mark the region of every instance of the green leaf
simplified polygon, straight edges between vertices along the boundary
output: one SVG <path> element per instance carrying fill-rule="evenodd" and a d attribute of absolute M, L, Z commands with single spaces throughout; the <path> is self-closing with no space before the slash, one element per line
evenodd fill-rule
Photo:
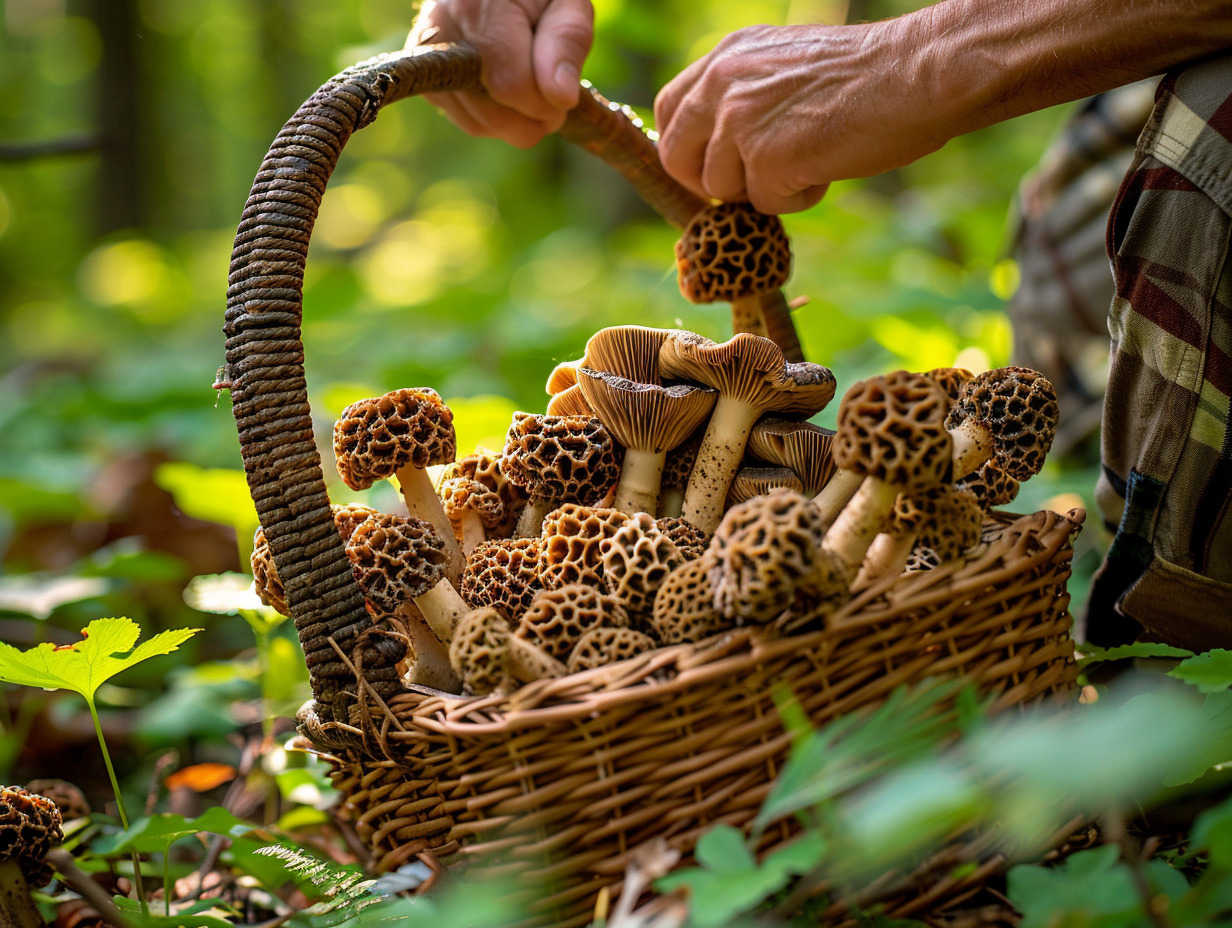
<path fill-rule="evenodd" d="M 1093 664 L 1116 660 L 1160 658 L 1185 658 L 1193 656 L 1194 652 L 1161 643 L 1145 642 L 1138 642 L 1105 649 L 1085 643 L 1079 648 L 1083 656 L 1079 663 L 1081 669 Z"/>
<path fill-rule="evenodd" d="M 1088 926 L 1103 928 L 1127 928 L 1142 919 L 1141 902 L 1129 871 L 1119 859 L 1119 847 L 1111 845 L 1076 853 L 1059 866 L 1048 869 L 1033 865 L 1023 865 L 1012 868 L 1007 875 L 1007 894 L 1011 901 L 1023 914 L 1021 928 L 1084 928 Z"/>
<path fill-rule="evenodd" d="M 1173 677 L 1195 686 L 1203 693 L 1222 692 L 1232 686 L 1232 651 L 1224 649 L 1214 649 L 1185 660 L 1168 674 Z"/>
<path fill-rule="evenodd" d="M 113 896 L 116 905 L 136 928 L 234 928 L 234 922 L 222 917 L 221 910 L 212 905 L 211 900 L 205 900 L 187 910 L 169 916 L 160 914 L 153 910 L 145 911 L 137 900 L 122 896 Z M 202 903 L 208 907 L 202 908 Z"/>
<path fill-rule="evenodd" d="M 126 831 L 105 837 L 95 843 L 94 848 L 99 854 L 149 853 L 162 852 L 174 841 L 203 832 L 228 837 L 237 837 L 253 830 L 253 826 L 242 821 L 221 807 L 214 807 L 196 818 L 188 819 L 176 814 L 165 813 L 152 815 L 141 819 Z"/>
<path fill-rule="evenodd" d="M 83 641 L 60 647 L 46 642 L 24 652 L 0 641 L 0 681 L 51 689 L 68 689 L 78 693 L 93 705 L 94 695 L 100 685 L 124 670 L 152 657 L 168 654 L 202 629 L 175 629 L 164 631 L 137 645 L 140 627 L 128 618 L 95 619 L 82 631 Z"/>
<path fill-rule="evenodd" d="M 238 533 L 246 532 L 250 535 L 258 523 L 258 519 L 244 472 L 240 470 L 203 468 L 186 462 L 169 462 L 160 465 L 155 472 L 155 481 L 159 487 L 171 493 L 178 508 L 190 517 L 235 527 Z"/>
<path fill-rule="evenodd" d="M 1202 813 L 1195 822 L 1190 839 L 1193 848 L 1206 848 L 1211 863 L 1232 870 L 1232 799 L 1228 799 L 1219 805 Z"/>

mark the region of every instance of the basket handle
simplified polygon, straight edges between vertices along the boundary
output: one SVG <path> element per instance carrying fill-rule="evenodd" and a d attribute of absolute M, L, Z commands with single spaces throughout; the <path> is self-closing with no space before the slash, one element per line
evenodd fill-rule
<path fill-rule="evenodd" d="M 374 626 L 334 525 L 309 411 L 301 329 L 303 278 L 310 237 L 326 185 L 351 134 L 374 121 L 381 107 L 406 97 L 429 92 L 479 89 L 480 59 L 475 49 L 461 43 L 419 46 L 357 64 L 330 79 L 302 105 L 277 135 L 257 174 L 238 227 L 231 258 L 227 295 L 225 364 L 217 386 L 230 390 L 248 484 L 304 651 L 318 714 L 326 720 L 346 721 L 349 695 L 355 688 L 356 644 Z M 608 162 L 670 223 L 680 228 L 707 203 L 671 179 L 661 166 L 654 143 L 631 111 L 605 100 L 587 86 L 560 134 Z M 394 667 L 403 647 L 388 639 L 369 637 L 370 646 L 360 656 L 363 678 L 379 692 L 391 694 L 402 690 Z"/>

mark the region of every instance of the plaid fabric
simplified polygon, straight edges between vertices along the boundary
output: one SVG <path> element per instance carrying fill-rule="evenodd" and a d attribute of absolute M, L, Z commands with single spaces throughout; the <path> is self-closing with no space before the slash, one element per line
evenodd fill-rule
<path fill-rule="evenodd" d="M 1232 231 L 1232 58 L 1230 54 L 1197 63 L 1167 76 L 1158 89 L 1156 103 L 1119 191 L 1107 227 L 1107 251 L 1113 262 L 1116 288 L 1107 320 L 1112 338 L 1112 361 L 1104 407 L 1102 445 L 1103 473 L 1097 492 L 1098 504 L 1117 534 L 1094 585 L 1087 620 L 1087 637 L 1095 643 L 1115 644 L 1141 634 L 1193 648 L 1232 647 L 1232 519 L 1227 511 L 1232 493 L 1232 420 L 1229 415 L 1232 386 L 1232 265 L 1228 255 Z"/>
<path fill-rule="evenodd" d="M 1014 330 L 1013 363 L 1041 371 L 1056 387 L 1062 416 L 1052 454 L 1065 455 L 1076 449 L 1095 455 L 1093 437 L 1098 433 L 1108 370 L 1107 308 L 1115 292 L 1104 241 L 1107 218 L 1119 185 L 1134 157 L 1135 143 L 1152 109 L 1157 77 L 1092 97 L 1077 107 L 1032 172 L 1020 184 L 1011 219 L 1011 249 L 1020 271 L 1020 283 L 1007 308 Z"/>

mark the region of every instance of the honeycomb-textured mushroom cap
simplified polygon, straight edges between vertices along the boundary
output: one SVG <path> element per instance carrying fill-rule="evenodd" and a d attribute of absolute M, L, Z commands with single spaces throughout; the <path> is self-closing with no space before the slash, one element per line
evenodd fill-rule
<path fill-rule="evenodd" d="M 656 527 L 668 537 L 684 560 L 690 561 L 701 557 L 710 542 L 710 535 L 683 519 L 675 517 L 663 517 L 656 520 Z"/>
<path fill-rule="evenodd" d="M 627 627 L 630 622 L 627 613 L 615 598 L 590 585 L 572 584 L 557 589 L 541 591 L 519 620 L 515 636 L 526 639 L 539 646 L 549 655 L 559 661 L 565 661 L 584 632 L 600 626 Z"/>
<path fill-rule="evenodd" d="M 620 464 L 616 446 L 607 430 L 597 418 L 576 416 L 544 416 L 515 412 L 501 459 L 502 472 L 529 497 L 538 500 L 576 501 L 590 503 L 599 502 L 619 478 Z"/>
<path fill-rule="evenodd" d="M 791 253 L 789 241 L 778 217 L 759 213 L 746 203 L 726 203 L 711 206 L 697 213 L 685 228 L 675 248 L 679 286 L 682 294 L 693 303 L 729 302 L 744 297 L 779 289 L 786 283 L 791 271 Z"/>
<path fill-rule="evenodd" d="M 356 503 L 348 503 L 346 504 L 331 504 L 331 509 L 335 525 L 343 542 L 348 541 L 356 528 L 369 517 L 378 512 L 371 507 Z"/>
<path fill-rule="evenodd" d="M 456 446 L 452 413 L 433 389 L 419 388 L 393 391 L 382 396 L 359 401 L 344 409 L 334 427 L 334 451 L 338 472 L 347 486 L 354 490 L 367 489 L 379 480 L 394 476 L 399 469 L 409 466 L 419 469 L 454 461 Z"/>
<path fill-rule="evenodd" d="M 291 613 L 286 600 L 285 590 L 276 569 L 267 539 L 262 528 L 258 527 L 254 536 L 254 544 L 250 559 L 250 565 L 254 580 L 254 590 L 261 602 L 282 615 L 290 617 Z"/>
<path fill-rule="evenodd" d="M 831 449 L 837 466 L 861 475 L 870 476 L 903 489 L 926 486 L 943 482 L 951 466 L 953 442 L 944 425 L 950 402 L 945 392 L 925 375 L 898 371 L 854 383 L 841 401 L 838 413 L 838 429 Z"/>
<path fill-rule="evenodd" d="M 570 674 L 611 664 L 634 657 L 657 647 L 654 639 L 644 633 L 631 628 L 600 627 L 589 630 L 581 636 L 568 658 L 567 668 Z"/>
<path fill-rule="evenodd" d="M 504 507 L 499 494 L 478 481 L 464 477 L 457 477 L 442 483 L 440 487 L 440 495 L 447 514 L 456 527 L 466 512 L 473 512 L 478 516 L 485 528 L 490 529 L 501 523 L 504 517 Z"/>
<path fill-rule="evenodd" d="M 49 850 L 63 841 L 61 812 L 50 799 L 19 787 L 5 786 L 0 788 L 0 861 L 17 860 L 30 885 L 41 887 L 51 880 L 52 870 L 43 862 Z"/>
<path fill-rule="evenodd" d="M 716 531 L 706 555 L 711 559 L 710 580 L 716 609 L 724 616 L 737 622 L 764 623 L 772 620 L 796 601 L 798 593 L 808 593 L 815 581 L 825 527 L 816 508 L 806 496 L 790 490 L 778 490 L 729 509 Z"/>
<path fill-rule="evenodd" d="M 489 540 L 477 546 L 468 558 L 461 579 L 461 595 L 471 608 L 490 607 L 497 609 L 513 623 L 530 605 L 534 597 L 542 588 L 539 576 L 540 538 L 535 538 Z"/>
<path fill-rule="evenodd" d="M 965 385 L 947 420 L 947 427 L 955 428 L 967 420 L 989 423 L 995 440 L 995 457 L 1001 469 L 1016 480 L 1025 480 L 1039 472 L 1054 439 L 1059 409 L 1055 389 L 1044 376 L 1028 368 L 1006 367 L 979 374 Z"/>
<path fill-rule="evenodd" d="M 480 449 L 446 466 L 442 472 L 442 480 L 464 477 L 478 481 L 499 495 L 505 512 L 502 522 L 492 530 L 494 535 L 505 537 L 510 536 L 521 508 L 525 505 L 527 498 L 520 488 L 508 480 L 501 468 L 499 454 L 485 449 Z"/>
<path fill-rule="evenodd" d="M 552 589 L 575 583 L 592 583 L 602 588 L 602 541 L 612 537 L 629 518 L 627 514 L 615 509 L 590 507 L 568 502 L 549 513 L 544 518 L 540 536 L 539 579 L 544 588 Z"/>
<path fill-rule="evenodd" d="M 58 810 L 64 822 L 89 817 L 92 812 L 90 802 L 82 790 L 74 784 L 66 780 L 54 778 L 40 778 L 28 781 L 24 788 L 27 793 L 36 794 L 52 802 Z"/>
<path fill-rule="evenodd" d="M 788 467 L 756 467 L 746 466 L 737 471 L 728 490 L 726 506 L 728 508 L 778 489 L 787 489 L 802 493 L 804 486 L 798 475 Z"/>
<path fill-rule="evenodd" d="M 356 528 L 346 546 L 354 575 L 368 600 L 383 611 L 393 612 L 404 602 L 427 593 L 443 578 L 448 559 L 443 541 L 427 521 L 379 513 L 368 518 Z"/>
<path fill-rule="evenodd" d="M 980 503 L 985 509 L 1010 503 L 1017 497 L 1020 487 L 1020 482 L 1009 475 L 993 459 L 984 463 L 980 468 L 956 481 L 956 486 L 972 491 Z"/>
<path fill-rule="evenodd" d="M 658 589 L 668 573 L 685 561 L 668 536 L 658 529 L 654 519 L 648 513 L 638 513 L 620 526 L 613 535 L 600 543 L 604 583 L 608 592 L 620 602 L 630 615 L 642 615 L 649 612 Z"/>
<path fill-rule="evenodd" d="M 800 478 L 805 495 L 815 495 L 832 478 L 836 468 L 831 452 L 835 432 L 806 422 L 769 417 L 757 421 L 751 432 L 746 450 L 750 457 L 778 466 L 790 468 Z"/>
<path fill-rule="evenodd" d="M 934 494 L 932 517 L 922 526 L 917 537 L 917 544 L 932 548 L 943 561 L 956 558 L 980 541 L 985 512 L 974 492 L 949 485 L 942 485 Z"/>
<path fill-rule="evenodd" d="M 479 608 L 467 613 L 460 619 L 449 647 L 450 662 L 468 691 L 476 695 L 485 695 L 505 686 L 508 678 L 508 643 L 512 633 L 506 618 L 493 608 Z"/>
<path fill-rule="evenodd" d="M 971 371 L 964 368 L 949 367 L 933 368 L 923 374 L 943 388 L 950 398 L 951 403 L 956 402 L 958 397 L 966 383 L 973 379 L 974 375 Z"/>
<path fill-rule="evenodd" d="M 731 628 L 735 623 L 721 615 L 715 607 L 710 578 L 714 558 L 704 555 L 696 560 L 687 561 L 668 574 L 659 589 L 653 604 L 650 625 L 663 643 L 669 645 L 697 642 Z"/>

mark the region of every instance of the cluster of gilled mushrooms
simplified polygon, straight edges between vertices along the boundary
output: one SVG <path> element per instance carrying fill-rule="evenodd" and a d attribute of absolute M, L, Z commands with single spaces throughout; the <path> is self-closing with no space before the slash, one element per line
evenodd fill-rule
<path fill-rule="evenodd" d="M 987 508 L 1010 502 L 1021 482 L 1040 470 L 1055 430 L 1057 403 L 1048 380 L 1028 369 L 1005 368 L 974 376 L 966 370 L 899 371 L 853 384 L 841 401 L 835 433 L 808 423 L 835 395 L 835 377 L 821 364 L 787 361 L 775 341 L 746 331 L 720 344 L 688 331 L 621 326 L 597 331 L 580 359 L 560 365 L 549 376 L 547 414 L 515 413 L 503 450 L 456 458 L 452 414 L 432 389 L 404 389 L 348 406 L 334 426 L 334 449 L 339 475 L 354 490 L 391 477 L 400 485 L 408 514 L 392 516 L 358 505 L 335 506 L 335 520 L 372 613 L 408 640 L 403 679 L 452 693 L 485 694 L 618 661 L 655 647 L 699 641 L 741 625 L 777 625 L 781 630 L 819 621 L 872 581 L 961 557 L 981 542 Z M 286 603 L 261 533 L 252 559 L 257 592 L 272 607 L 286 613 Z M 709 286 L 736 302 L 729 278 L 712 286 L 697 265 L 710 259 L 702 238 L 695 257 L 681 256 L 681 277 L 692 290 Z M 736 261 L 737 272 L 786 274 L 782 257 L 752 254 Z M 432 465 L 446 465 L 436 486 L 427 474 Z"/>

